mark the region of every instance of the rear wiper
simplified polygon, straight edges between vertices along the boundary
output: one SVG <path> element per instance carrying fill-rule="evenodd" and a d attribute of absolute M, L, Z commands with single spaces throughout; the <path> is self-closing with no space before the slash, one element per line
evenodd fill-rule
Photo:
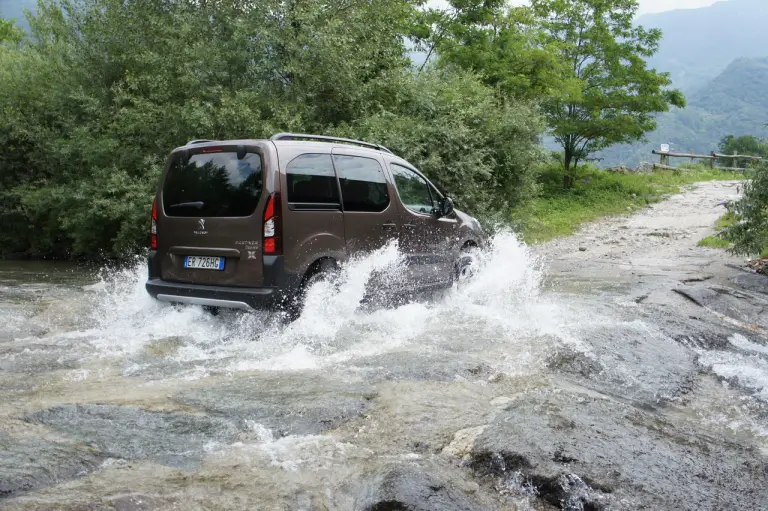
<path fill-rule="evenodd" d="M 170 205 L 169 208 L 184 207 L 193 207 L 199 209 L 201 209 L 205 207 L 205 203 L 201 201 L 198 201 L 194 202 L 184 202 L 176 204 Z"/>

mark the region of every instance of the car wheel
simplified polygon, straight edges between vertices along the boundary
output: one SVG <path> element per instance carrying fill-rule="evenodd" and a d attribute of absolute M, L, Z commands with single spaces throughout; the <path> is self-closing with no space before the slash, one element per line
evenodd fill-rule
<path fill-rule="evenodd" d="M 473 254 L 466 250 L 461 253 L 461 254 L 455 265 L 455 269 L 454 282 L 460 285 L 467 282 L 473 278 L 476 273 L 477 269 L 476 259 Z"/>

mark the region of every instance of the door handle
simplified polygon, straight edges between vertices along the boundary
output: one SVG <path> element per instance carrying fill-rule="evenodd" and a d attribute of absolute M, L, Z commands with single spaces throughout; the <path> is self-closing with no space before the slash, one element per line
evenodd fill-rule
<path fill-rule="evenodd" d="M 397 227 L 397 224 L 393 223 L 385 223 L 380 226 L 384 229 L 392 229 Z"/>

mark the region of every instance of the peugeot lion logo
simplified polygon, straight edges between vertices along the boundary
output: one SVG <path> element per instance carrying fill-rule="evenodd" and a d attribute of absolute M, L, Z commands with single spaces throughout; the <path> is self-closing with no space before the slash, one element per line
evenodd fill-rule
<path fill-rule="evenodd" d="M 207 235 L 208 233 L 205 229 L 205 223 L 206 223 L 204 219 L 200 219 L 196 222 L 198 223 L 199 229 L 192 231 L 196 235 Z"/>

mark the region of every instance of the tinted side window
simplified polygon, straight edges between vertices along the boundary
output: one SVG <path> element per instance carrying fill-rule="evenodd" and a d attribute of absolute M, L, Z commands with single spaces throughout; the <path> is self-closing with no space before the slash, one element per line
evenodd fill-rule
<path fill-rule="evenodd" d="M 382 212 L 389 204 L 389 199 L 386 181 L 380 164 L 374 159 L 356 156 L 334 155 L 333 160 L 340 180 L 342 197 L 345 211 Z"/>
<path fill-rule="evenodd" d="M 428 183 L 420 175 L 405 167 L 395 164 L 390 165 L 392 171 L 397 189 L 401 200 L 406 207 L 415 212 L 425 214 L 431 214 L 436 207 L 432 197 Z"/>
<path fill-rule="evenodd" d="M 206 154 L 192 154 L 186 164 L 179 155 L 175 155 L 163 185 L 163 205 L 166 215 L 189 217 L 249 217 L 255 210 L 262 187 L 262 161 L 260 155 L 248 152 L 243 159 L 238 159 L 236 152 L 219 152 Z"/>
<path fill-rule="evenodd" d="M 287 166 L 286 172 L 287 182 L 287 198 L 290 205 L 297 209 L 336 209 L 340 207 L 338 184 L 334 170 L 331 155 L 327 154 L 302 154 L 291 161 Z"/>

